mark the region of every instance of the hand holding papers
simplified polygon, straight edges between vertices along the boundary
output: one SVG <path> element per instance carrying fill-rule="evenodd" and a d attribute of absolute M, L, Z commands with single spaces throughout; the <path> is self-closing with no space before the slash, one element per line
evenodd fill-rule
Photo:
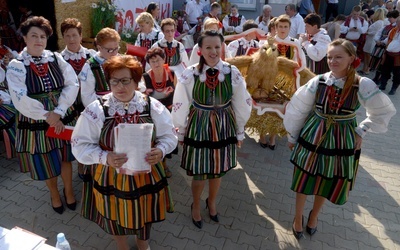
<path fill-rule="evenodd" d="M 145 160 L 147 153 L 151 151 L 151 141 L 153 130 L 153 124 L 146 123 L 142 124 L 120 124 L 114 128 L 115 144 L 114 151 L 118 153 L 124 153 L 128 156 L 128 161 L 119 168 L 117 168 L 117 172 L 129 175 L 133 175 L 137 173 L 144 172 L 150 172 L 151 168 L 150 164 Z"/>

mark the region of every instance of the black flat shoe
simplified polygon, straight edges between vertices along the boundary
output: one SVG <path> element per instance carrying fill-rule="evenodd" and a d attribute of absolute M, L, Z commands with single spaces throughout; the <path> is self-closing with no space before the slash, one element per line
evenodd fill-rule
<path fill-rule="evenodd" d="M 65 189 L 63 189 L 63 192 L 66 205 L 70 210 L 75 211 L 76 209 L 77 203 L 76 201 L 72 203 L 71 204 L 67 203 L 67 198 L 65 194 Z"/>
<path fill-rule="evenodd" d="M 211 215 L 210 211 L 209 214 L 209 216 L 211 220 L 218 223 L 219 222 L 218 213 L 215 215 Z M 206 209 L 208 208 L 209 210 L 208 201 L 208 197 L 206 200 Z"/>
<path fill-rule="evenodd" d="M 293 234 L 297 240 L 299 240 L 303 238 L 305 238 L 304 235 L 303 231 L 299 231 L 299 232 L 294 229 L 294 224 L 295 220 L 294 218 L 292 226 L 292 230 Z M 302 225 L 303 227 L 304 218 L 303 216 L 302 219 Z"/>
<path fill-rule="evenodd" d="M 202 229 L 203 223 L 203 221 L 202 220 L 198 221 L 196 221 L 192 216 L 192 221 L 195 226 L 200 229 Z M 191 206 L 191 212 L 193 208 L 193 202 Z"/>
<path fill-rule="evenodd" d="M 314 228 L 309 227 L 308 224 L 311 216 L 312 210 L 311 210 L 309 214 L 309 215 L 306 227 L 306 231 L 310 236 L 314 235 L 317 231 L 317 226 Z"/>
<path fill-rule="evenodd" d="M 59 206 L 60 207 L 55 207 L 52 205 L 53 210 L 57 213 L 59 214 L 63 214 L 64 210 L 65 210 L 63 205 Z"/>
<path fill-rule="evenodd" d="M 268 148 L 272 150 L 275 150 L 275 146 L 277 145 L 270 145 L 269 143 L 265 143 L 265 144 L 261 142 L 259 142 L 259 145 L 263 148 Z"/>

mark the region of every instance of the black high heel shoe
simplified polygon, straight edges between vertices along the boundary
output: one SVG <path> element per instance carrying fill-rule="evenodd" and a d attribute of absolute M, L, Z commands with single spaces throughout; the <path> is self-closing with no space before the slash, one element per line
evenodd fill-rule
<path fill-rule="evenodd" d="M 64 211 L 65 210 L 63 204 L 60 205 L 62 206 L 56 207 L 55 207 L 52 205 L 53 210 L 57 213 L 60 214 L 62 214 Z M 52 204 L 52 201 L 51 202 Z"/>
<path fill-rule="evenodd" d="M 311 210 L 309 214 L 309 215 L 306 227 L 306 231 L 310 236 L 314 235 L 317 231 L 317 226 L 313 228 L 309 227 L 308 224 L 310 220 L 311 216 L 311 214 L 313 210 Z M 318 222 L 318 219 L 317 220 Z"/>
<path fill-rule="evenodd" d="M 292 226 L 292 230 L 293 234 L 297 240 L 299 240 L 303 238 L 304 238 L 304 234 L 303 231 L 299 231 L 299 232 L 294 229 L 294 224 L 295 220 L 294 218 Z M 302 216 L 302 227 L 305 225 L 303 225 L 304 223 L 304 216 Z"/>
<path fill-rule="evenodd" d="M 209 216 L 212 221 L 213 219 L 213 221 L 218 223 L 219 222 L 218 213 L 215 215 L 211 215 L 210 210 L 209 212 Z M 208 208 L 209 210 L 208 201 L 208 197 L 206 200 L 206 209 Z"/>
<path fill-rule="evenodd" d="M 203 221 L 202 220 L 198 221 L 195 220 L 191 214 L 192 218 L 192 221 L 195 226 L 200 229 L 202 229 L 203 223 Z M 191 205 L 191 213 L 193 209 L 193 202 Z"/>
<path fill-rule="evenodd" d="M 69 204 L 68 202 L 67 204 L 67 198 L 65 194 L 65 189 L 64 187 L 63 192 L 66 205 L 70 210 L 75 211 L 76 209 L 77 203 L 75 199 L 75 202 Z"/>

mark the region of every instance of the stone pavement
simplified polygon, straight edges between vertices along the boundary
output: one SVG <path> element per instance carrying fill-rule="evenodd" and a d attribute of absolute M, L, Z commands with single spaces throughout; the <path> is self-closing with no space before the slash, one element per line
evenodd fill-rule
<path fill-rule="evenodd" d="M 368 134 L 363 142 L 362 155 L 355 188 L 351 193 L 349 201 L 344 206 L 337 206 L 327 202 L 319 215 L 318 231 L 311 239 L 307 234 L 306 238 L 298 241 L 292 235 L 291 228 L 295 207 L 295 194 L 290 190 L 292 167 L 289 161 L 290 152 L 286 145 L 286 138 L 279 139 L 276 151 L 261 148 L 257 143 L 257 138 L 251 135 L 247 136 L 239 153 L 239 166 L 227 174 L 223 179 L 217 202 L 218 211 L 220 215 L 220 224 L 210 222 L 205 206 L 206 192 L 202 195 L 203 205 L 202 215 L 205 222 L 202 230 L 197 229 L 191 222 L 190 211 L 191 197 L 190 180 L 179 166 L 179 157 L 175 156 L 169 163 L 174 176 L 169 179 L 175 204 L 175 212 L 167 215 L 166 221 L 154 224 L 150 242 L 151 249 L 224 249 L 228 250 L 263 249 L 400 249 L 400 148 L 398 144 L 400 137 L 400 92 L 390 97 L 399 111 L 390 124 L 387 134 Z M 47 238 L 50 245 L 55 245 L 57 233 L 64 232 L 73 249 L 117 249 L 111 238 L 95 224 L 82 218 L 78 211 L 67 210 L 61 215 L 55 213 L 50 206 L 49 194 L 44 182 L 32 181 L 28 174 L 21 174 L 16 159 L 9 160 L 5 159 L 4 146 L 0 147 L 0 226 L 8 228 L 19 226 Z M 82 183 L 79 179 L 74 165 L 74 186 L 77 200 L 81 197 Z M 312 198 L 308 197 L 305 214 L 306 220 L 312 204 Z M 365 116 L 365 110 L 361 108 L 358 113 L 361 121 Z M 136 249 L 132 236 L 131 249 Z"/>

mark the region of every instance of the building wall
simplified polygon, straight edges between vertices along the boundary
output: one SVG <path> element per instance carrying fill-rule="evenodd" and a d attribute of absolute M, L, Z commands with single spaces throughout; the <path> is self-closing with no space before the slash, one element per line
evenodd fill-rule
<path fill-rule="evenodd" d="M 58 1 L 54 1 L 57 26 L 58 43 L 60 50 L 64 49 L 65 45 L 63 41 L 62 36 L 60 29 L 60 26 L 63 20 L 70 17 L 79 19 L 82 24 L 82 37 L 87 38 L 92 37 L 91 30 L 90 21 L 91 5 L 93 2 L 97 2 L 97 0 L 77 0 L 73 2 L 68 3 L 64 3 L 60 0 L 56 0 Z"/>

